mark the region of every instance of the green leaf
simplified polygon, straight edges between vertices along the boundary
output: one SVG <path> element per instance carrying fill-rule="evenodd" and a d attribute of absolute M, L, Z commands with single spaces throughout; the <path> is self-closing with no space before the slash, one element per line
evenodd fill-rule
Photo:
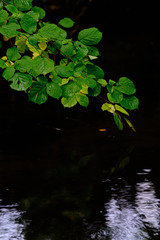
<path fill-rule="evenodd" d="M 15 23 L 11 23 L 7 25 L 3 25 L 0 29 L 0 33 L 6 37 L 8 39 L 16 36 L 19 32 L 15 30 L 17 30 L 21 28 L 20 25 L 19 25 Z"/>
<path fill-rule="evenodd" d="M 48 73 L 52 72 L 52 71 L 54 68 L 54 61 L 50 59 L 40 57 L 39 55 L 38 57 L 37 57 L 32 61 L 34 61 L 34 65 L 32 69 L 33 70 L 37 73 L 37 75 L 43 74 L 44 75 L 48 74 Z"/>
<path fill-rule="evenodd" d="M 28 39 L 29 44 L 33 45 L 33 46 L 37 44 L 38 40 L 38 35 L 36 34 L 32 34 L 34 35 L 30 35 Z"/>
<path fill-rule="evenodd" d="M 8 5 L 5 6 L 5 7 L 9 12 L 14 13 L 18 13 L 18 10 L 14 5 L 10 4 Z"/>
<path fill-rule="evenodd" d="M 92 64 L 88 64 L 86 65 L 87 69 L 87 73 L 90 74 L 97 76 L 96 77 L 96 78 L 101 79 L 105 78 L 104 77 L 104 72 L 99 66 Z"/>
<path fill-rule="evenodd" d="M 39 28 L 38 34 L 43 38 L 45 38 L 49 40 L 61 40 L 65 39 L 67 35 L 66 31 L 60 28 L 55 24 L 48 24 L 50 23 L 47 24 L 43 27 L 40 29 Z"/>
<path fill-rule="evenodd" d="M 37 104 L 42 104 L 46 102 L 48 98 L 48 95 L 46 89 L 46 84 L 42 82 L 34 82 L 32 85 L 31 89 L 28 95 L 29 99 L 29 101 L 31 101 Z"/>
<path fill-rule="evenodd" d="M 11 88 L 18 91 L 26 91 L 32 84 L 32 78 L 29 74 L 23 73 L 15 73 L 15 75 L 9 80 L 13 82 L 10 85 Z"/>
<path fill-rule="evenodd" d="M 32 7 L 32 1 L 34 0 L 14 0 L 14 5 L 16 6 L 18 10 L 23 11 L 27 11 L 31 9 Z"/>
<path fill-rule="evenodd" d="M 121 106 L 129 110 L 131 110 L 138 109 L 139 103 L 139 102 L 138 98 L 133 95 L 131 96 L 125 96 L 121 102 L 120 101 Z"/>
<path fill-rule="evenodd" d="M 76 93 L 80 91 L 82 87 L 77 83 L 72 81 L 69 82 L 69 83 L 62 86 L 62 96 L 67 98 L 68 97 L 72 96 Z"/>
<path fill-rule="evenodd" d="M 3 8 L 3 4 L 1 2 L 0 5 L 0 10 Z"/>
<path fill-rule="evenodd" d="M 77 100 L 75 95 L 72 96 L 67 98 L 63 97 L 62 96 L 61 102 L 64 107 L 68 107 L 69 108 L 75 106 L 77 104 Z"/>
<path fill-rule="evenodd" d="M 120 106 L 116 104 L 115 105 L 115 109 L 120 112 L 124 114 L 129 116 L 129 114 L 125 109 Z"/>
<path fill-rule="evenodd" d="M 113 114 L 114 120 L 118 128 L 118 129 L 122 131 L 123 129 L 123 125 L 120 115 L 114 112 Z"/>
<path fill-rule="evenodd" d="M 80 42 L 79 41 L 75 41 L 74 46 L 75 44 L 76 50 L 76 55 L 72 58 L 74 61 L 78 61 L 82 59 L 86 56 L 87 56 L 88 52 L 88 50 L 87 46 L 86 46 Z"/>
<path fill-rule="evenodd" d="M 19 53 L 24 53 L 26 49 L 26 40 L 22 38 L 19 38 L 15 43 L 15 44 L 17 47 Z"/>
<path fill-rule="evenodd" d="M 73 44 L 72 43 L 68 43 L 63 45 L 62 44 L 61 50 L 61 54 L 64 56 L 70 57 L 74 55 L 75 53 L 75 49 Z"/>
<path fill-rule="evenodd" d="M 72 70 L 69 66 L 57 65 L 55 68 L 55 70 L 58 76 L 59 75 L 61 77 L 68 77 L 73 76 L 73 68 Z"/>
<path fill-rule="evenodd" d="M 15 66 L 16 70 L 19 70 L 21 72 L 29 72 L 33 66 L 34 62 L 32 59 L 26 56 L 25 56 L 19 60 L 15 62 Z"/>
<path fill-rule="evenodd" d="M 127 118 L 123 117 L 126 122 L 131 129 L 132 129 L 135 133 L 136 131 L 133 125 Z"/>
<path fill-rule="evenodd" d="M 106 87 L 107 85 L 107 81 L 104 79 L 98 79 L 97 81 L 102 87 Z"/>
<path fill-rule="evenodd" d="M 114 113 L 115 112 L 115 108 L 114 105 L 106 102 L 106 103 L 103 104 L 101 108 L 103 112 L 104 111 L 107 111 L 111 113 Z"/>
<path fill-rule="evenodd" d="M 7 80 L 8 80 L 13 77 L 14 73 L 15 73 L 15 69 L 12 67 L 7 67 L 4 71 L 2 75 L 4 79 L 5 78 Z"/>
<path fill-rule="evenodd" d="M 101 92 L 101 85 L 99 84 L 97 84 L 96 87 L 92 88 L 94 89 L 89 88 L 88 95 L 89 93 L 89 96 L 95 97 L 99 95 Z"/>
<path fill-rule="evenodd" d="M 44 18 L 46 14 L 45 10 L 39 7 L 36 6 L 32 8 L 32 11 L 39 14 L 39 19 L 43 19 Z"/>
<path fill-rule="evenodd" d="M 96 88 L 97 84 L 97 82 L 92 78 L 88 76 L 88 77 L 83 79 L 82 82 L 84 83 L 89 87 L 93 89 Z"/>
<path fill-rule="evenodd" d="M 7 11 L 2 9 L 1 11 L 0 9 L 0 25 L 3 25 L 6 20 L 8 19 L 8 15 Z"/>
<path fill-rule="evenodd" d="M 117 90 L 127 95 L 131 95 L 135 93 L 136 91 L 136 89 L 133 82 L 129 79 L 125 77 L 122 77 L 122 79 L 121 77 L 116 85 Z"/>
<path fill-rule="evenodd" d="M 99 51 L 96 47 L 92 46 L 88 46 L 87 49 L 88 47 L 88 55 L 94 56 L 98 57 L 100 55 Z"/>
<path fill-rule="evenodd" d="M 30 34 L 33 34 L 37 29 L 37 21 L 31 16 L 27 14 L 23 14 L 25 15 L 21 18 L 20 23 L 23 30 Z"/>
<path fill-rule="evenodd" d="M 70 28 L 74 26 L 74 21 L 71 19 L 67 17 L 63 18 L 62 20 L 60 20 L 58 24 L 65 28 Z"/>
<path fill-rule="evenodd" d="M 47 84 L 47 91 L 48 95 L 54 98 L 59 99 L 62 95 L 62 90 L 58 84 L 53 82 L 51 82 Z"/>
<path fill-rule="evenodd" d="M 102 38 L 102 34 L 97 28 L 93 27 L 91 28 L 85 29 L 79 32 L 78 36 L 78 40 L 82 42 L 83 44 L 88 45 L 95 45 L 100 42 Z"/>
<path fill-rule="evenodd" d="M 18 51 L 17 47 L 15 46 L 12 47 L 7 49 L 7 50 L 6 54 L 9 60 L 14 61 L 18 60 L 21 56 Z"/>
<path fill-rule="evenodd" d="M 88 98 L 85 94 L 79 93 L 77 93 L 76 96 L 76 98 L 78 102 L 81 106 L 87 107 L 89 103 L 89 99 Z"/>
<path fill-rule="evenodd" d="M 0 59 L 0 68 L 4 69 L 4 68 L 8 67 L 7 66 L 4 61 Z"/>
<path fill-rule="evenodd" d="M 117 90 L 115 90 L 117 89 L 113 86 L 111 90 L 111 93 L 108 93 L 107 96 L 109 101 L 113 103 L 120 103 L 123 99 L 123 93 L 122 93 Z"/>

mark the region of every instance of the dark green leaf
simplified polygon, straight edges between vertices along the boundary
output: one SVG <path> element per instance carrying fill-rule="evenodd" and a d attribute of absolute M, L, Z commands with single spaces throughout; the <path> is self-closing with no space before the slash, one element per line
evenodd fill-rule
<path fill-rule="evenodd" d="M 28 96 L 29 96 L 29 101 L 31 101 L 37 104 L 42 104 L 46 102 L 48 98 L 48 95 L 46 89 L 46 84 L 41 82 L 34 82 L 32 85 L 31 89 Z"/>
<path fill-rule="evenodd" d="M 74 21 L 71 19 L 67 17 L 63 18 L 63 19 L 59 21 L 59 25 L 60 25 L 65 28 L 70 28 L 74 26 Z"/>
<path fill-rule="evenodd" d="M 72 96 L 67 98 L 63 97 L 61 100 L 61 102 L 64 107 L 70 107 L 68 108 L 75 106 L 77 104 L 77 100 L 75 95 Z"/>
<path fill-rule="evenodd" d="M 96 78 L 101 79 L 105 78 L 104 77 L 104 72 L 99 66 L 92 64 L 88 64 L 86 65 L 87 69 L 87 73 L 90 74 L 97 76 L 96 77 Z"/>
<path fill-rule="evenodd" d="M 3 4 L 1 2 L 0 5 L 0 10 L 3 8 Z"/>
<path fill-rule="evenodd" d="M 96 47 L 92 46 L 88 46 L 88 55 L 94 56 L 98 57 L 100 55 L 99 52 L 99 51 Z"/>
<path fill-rule="evenodd" d="M 30 34 L 34 33 L 37 29 L 37 21 L 31 16 L 27 14 L 26 14 L 21 18 L 20 23 L 23 30 Z"/>
<path fill-rule="evenodd" d="M 131 96 L 125 96 L 121 102 L 120 101 L 121 106 L 129 110 L 131 110 L 138 109 L 139 103 L 139 102 L 138 98 L 133 95 Z"/>
<path fill-rule="evenodd" d="M 29 74 L 23 73 L 15 73 L 15 75 L 9 80 L 13 82 L 10 85 L 11 88 L 18 91 L 26 91 L 32 84 L 32 78 Z"/>
<path fill-rule="evenodd" d="M 73 69 L 72 69 L 68 66 L 59 65 L 55 67 L 55 70 L 58 76 L 59 75 L 61 77 L 68 77 L 73 76 Z"/>
<path fill-rule="evenodd" d="M 16 70 L 19 70 L 21 72 L 29 72 L 30 70 L 33 66 L 34 62 L 31 58 L 24 56 L 23 58 L 17 61 L 16 60 L 15 66 Z"/>
<path fill-rule="evenodd" d="M 94 45 L 98 43 L 99 43 L 102 38 L 102 34 L 97 28 L 93 27 L 91 28 L 85 29 L 79 32 L 78 36 L 78 40 L 82 42 L 83 44 L 88 45 Z"/>
<path fill-rule="evenodd" d="M 2 75 L 4 79 L 5 78 L 7 80 L 8 80 L 13 77 L 14 73 L 15 73 L 15 69 L 12 67 L 7 67 L 4 71 Z"/>
<path fill-rule="evenodd" d="M 4 61 L 0 59 L 0 68 L 4 69 L 4 68 L 8 67 L 7 66 Z"/>
<path fill-rule="evenodd" d="M 2 9 L 1 11 L 0 9 L 0 25 L 4 24 L 4 23 L 7 19 L 8 18 L 8 14 L 7 11 Z"/>
<path fill-rule="evenodd" d="M 76 55 L 72 58 L 74 61 L 78 61 L 85 57 L 85 55 L 86 57 L 88 53 L 88 49 L 85 45 L 78 41 L 77 40 L 74 44 L 76 48 Z"/>
<path fill-rule="evenodd" d="M 99 95 L 101 92 L 101 87 L 98 83 L 95 88 L 91 89 L 90 87 L 88 92 L 89 96 L 90 96 L 94 97 Z"/>
<path fill-rule="evenodd" d="M 9 60 L 14 61 L 18 60 L 21 56 L 18 51 L 17 47 L 15 46 L 12 47 L 7 49 L 7 50 L 6 54 Z"/>
<path fill-rule="evenodd" d="M 31 9 L 32 7 L 32 1 L 34 0 L 14 0 L 14 5 L 19 9 L 17 10 L 23 11 L 27 11 Z"/>

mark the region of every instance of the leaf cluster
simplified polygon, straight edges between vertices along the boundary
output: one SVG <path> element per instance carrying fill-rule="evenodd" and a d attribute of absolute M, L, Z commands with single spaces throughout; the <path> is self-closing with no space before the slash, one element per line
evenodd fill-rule
<path fill-rule="evenodd" d="M 25 91 L 28 95 L 29 100 L 35 103 L 40 104 L 45 103 L 49 97 L 59 99 L 64 107 L 74 107 L 77 103 L 82 106 L 87 107 L 89 103 L 89 97 L 95 97 L 99 96 L 101 92 L 101 88 L 105 88 L 107 93 L 107 99 L 102 106 L 102 110 L 106 110 L 111 113 L 113 113 L 114 119 L 119 129 L 122 129 L 121 115 L 129 115 L 125 109 L 132 110 L 138 108 L 138 99 L 133 95 L 136 91 L 135 87 L 132 81 L 127 78 L 120 78 L 118 82 L 111 80 L 108 83 L 104 78 L 104 72 L 100 67 L 93 63 L 93 60 L 98 58 L 100 55 L 96 45 L 102 40 L 102 34 L 98 28 L 93 27 L 81 30 L 78 34 L 76 41 L 68 37 L 67 29 L 74 27 L 74 21 L 67 17 L 62 19 L 56 24 L 43 21 L 46 13 L 43 8 L 32 6 L 32 0 L 5 0 L 0 3 L 0 32 L 3 36 L 4 41 L 12 41 L 12 46 L 7 49 L 6 55 L 0 59 L 0 66 L 3 70 L 3 76 L 9 83 L 11 88 L 18 91 Z M 133 128 L 128 119 L 126 121 L 131 128 Z"/>

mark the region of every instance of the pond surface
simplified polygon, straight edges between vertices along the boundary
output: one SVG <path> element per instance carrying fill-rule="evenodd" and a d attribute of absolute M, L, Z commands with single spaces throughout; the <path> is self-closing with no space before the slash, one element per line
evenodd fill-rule
<path fill-rule="evenodd" d="M 8 104 L 8 109 L 1 107 L 1 135 L 0 164 L 0 239 L 5 240 L 88 240 L 155 240 L 160 239 L 160 180 L 158 164 L 159 160 L 159 110 L 155 108 L 154 115 L 144 111 L 134 116 L 137 132 L 136 134 L 126 130 L 119 134 L 109 117 L 107 121 L 100 115 L 92 115 L 93 111 L 89 108 L 89 116 L 86 115 L 86 111 L 65 112 L 55 115 L 47 112 L 51 106 L 41 107 L 26 103 L 18 103 L 15 108 L 14 104 Z M 107 129 L 103 133 L 99 129 Z"/>

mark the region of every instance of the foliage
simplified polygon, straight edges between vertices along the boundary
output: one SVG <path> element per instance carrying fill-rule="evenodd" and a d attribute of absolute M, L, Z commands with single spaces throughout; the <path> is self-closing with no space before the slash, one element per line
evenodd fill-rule
<path fill-rule="evenodd" d="M 87 107 L 89 103 L 89 97 L 97 97 L 103 101 L 102 110 L 112 113 L 115 122 L 120 130 L 122 130 L 124 122 L 134 130 L 134 128 L 128 118 L 129 114 L 126 110 L 133 110 L 138 108 L 139 100 L 134 96 L 136 89 L 132 81 L 126 77 L 122 77 L 116 82 L 112 80 L 106 81 L 104 78 L 104 71 L 98 66 L 91 61 L 99 57 L 99 52 L 96 46 L 102 39 L 102 34 L 97 28 L 93 27 L 81 30 L 78 34 L 77 39 L 68 38 L 67 30 L 75 25 L 74 21 L 67 17 L 60 20 L 58 24 L 49 23 L 41 20 L 45 17 L 45 10 L 37 6 L 32 7 L 32 0 L 6 0 L 0 2 L 0 34 L 3 35 L 3 40 L 6 41 L 10 40 L 11 45 L 7 50 L 6 55 L 0 59 L 0 66 L 3 70 L 3 77 L 9 82 L 12 89 L 19 91 L 25 91 L 28 95 L 30 101 L 39 104 L 45 103 L 49 96 L 56 99 L 60 99 L 63 106 L 69 108 L 74 106 L 78 103 L 82 106 Z M 99 96 L 102 88 L 106 89 L 106 99 Z"/>

